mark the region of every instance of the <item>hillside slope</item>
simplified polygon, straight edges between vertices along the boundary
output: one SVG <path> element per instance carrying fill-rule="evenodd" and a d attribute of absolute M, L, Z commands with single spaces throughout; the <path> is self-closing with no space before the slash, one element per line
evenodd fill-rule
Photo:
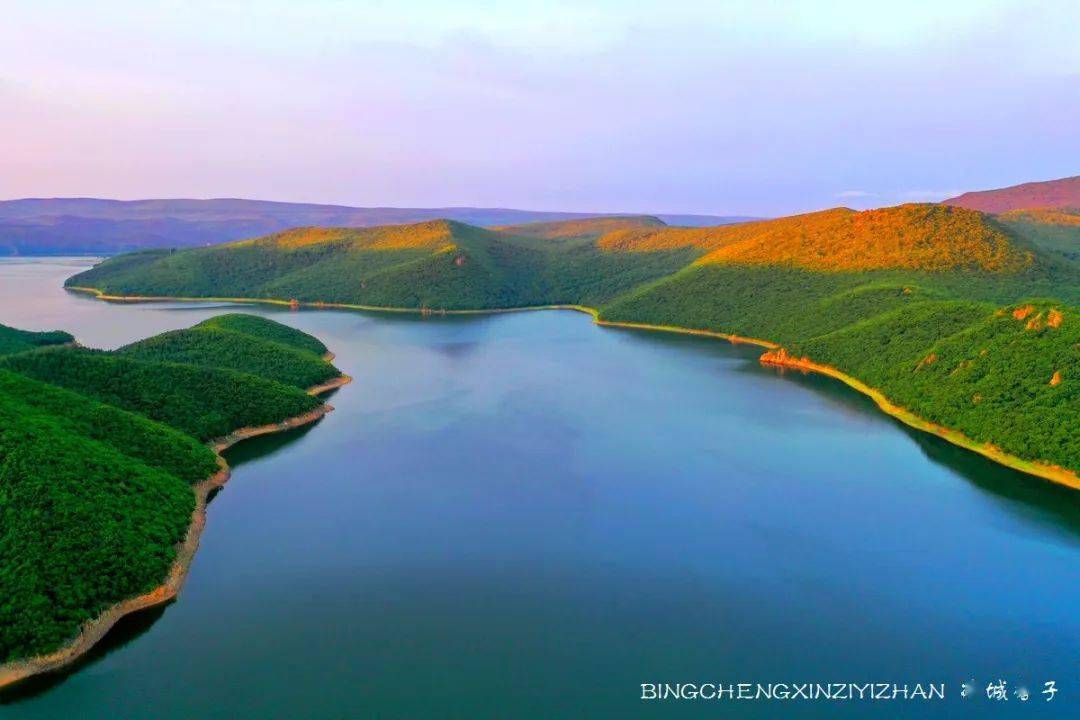
<path fill-rule="evenodd" d="M 885 391 L 900 406 L 920 408 L 929 420 L 960 431 L 978 442 L 991 443 L 1009 453 L 1075 468 L 1080 467 L 1080 386 L 1076 373 L 1080 365 L 1080 313 L 1075 309 L 1044 301 L 993 309 L 979 303 L 917 303 L 794 345 L 794 351 L 835 367 Z"/>
<path fill-rule="evenodd" d="M 24 351 L 38 347 L 69 343 L 74 340 L 73 336 L 63 331 L 37 332 L 27 331 L 0 325 L 0 355 Z"/>
<path fill-rule="evenodd" d="M 80 394 L 119 408 L 135 412 L 178 429 L 202 441 L 222 437 L 238 427 L 259 426 L 312 411 L 320 402 L 296 388 L 252 374 L 199 365 L 133 359 L 122 353 L 73 348 L 50 348 L 34 352 L 11 355 L 0 360 L 0 367 Z"/>
<path fill-rule="evenodd" d="M 637 257 L 630 257 L 622 248 L 605 246 L 604 239 L 623 230 L 596 237 L 594 231 L 581 235 L 569 230 L 556 239 L 496 232 L 451 221 L 436 221 L 412 225 L 365 229 L 306 228 L 209 248 L 172 252 L 145 252 L 115 257 L 69 279 L 68 287 L 92 287 L 110 295 L 166 295 L 190 297 L 244 297 L 336 303 L 364 306 L 470 310 L 578 302 L 601 302 L 643 282 L 667 275 L 697 258 L 704 250 L 687 245 L 646 249 Z M 699 232 L 665 228 L 674 234 Z M 549 223 L 547 232 L 562 232 Z"/>
<path fill-rule="evenodd" d="M 841 208 L 763 222 L 717 228 L 717 236 L 725 239 L 722 245 L 699 262 L 706 263 L 774 264 L 824 271 L 854 271 L 893 269 L 930 271 L 971 270 L 1014 272 L 1031 267 L 1034 257 L 1032 252 L 1019 246 L 1017 239 L 990 218 L 978 212 L 929 204 L 909 204 L 860 212 Z"/>
<path fill-rule="evenodd" d="M 550 240 L 569 238 L 594 238 L 618 230 L 642 228 L 658 228 L 667 227 L 666 223 L 654 216 L 612 216 L 577 220 L 538 222 L 501 226 L 492 229 L 508 234 L 527 237 L 545 238 Z"/>
<path fill-rule="evenodd" d="M 178 363 L 252 373 L 266 379 L 284 383 L 302 389 L 322 384 L 341 374 L 335 367 L 310 351 L 231 329 L 216 318 L 192 328 L 167 332 L 120 348 L 115 354 L 128 358 Z M 235 317 L 255 317 L 239 315 Z"/>
<path fill-rule="evenodd" d="M 1039 209 L 1010 211 L 997 216 L 1000 222 L 1036 246 L 1059 255 L 1072 262 L 1080 262 L 1080 208 L 1047 208 Z"/>
<path fill-rule="evenodd" d="M 174 547 L 183 539 L 196 501 L 190 487 L 176 476 L 126 454 L 111 443 L 102 442 L 65 427 L 55 415 L 0 397 L 0 521 L 0 662 L 50 651 L 74 636 L 82 624 L 116 601 L 147 591 L 164 578 L 175 556 Z"/>
<path fill-rule="evenodd" d="M 310 350 L 322 344 L 307 335 L 264 319 L 231 315 L 199 325 L 213 343 L 226 334 L 230 341 L 247 340 L 241 351 L 259 346 L 258 360 L 237 371 L 238 357 L 223 357 L 219 364 L 200 356 L 198 365 L 177 362 L 184 353 L 147 360 L 132 360 L 126 352 L 103 352 L 74 347 L 43 347 L 33 344 L 0 357 L 0 664 L 49 652 L 73 639 L 84 624 L 118 602 L 147 592 L 161 584 L 176 561 L 178 548 L 187 535 L 197 501 L 193 486 L 219 470 L 216 454 L 201 441 L 247 426 L 277 423 L 320 407 L 320 400 L 260 374 L 270 368 L 275 375 L 297 362 L 300 375 L 315 361 L 339 374 Z M 7 335 L 35 338 L 36 334 L 4 329 Z M 53 333 L 54 339 L 71 340 L 67 333 Z"/>
<path fill-rule="evenodd" d="M 943 204 L 967 208 L 988 213 L 1003 213 L 1014 210 L 1054 207 L 1080 207 L 1080 175 L 1056 180 L 1026 183 L 999 189 L 970 192 L 943 201 Z"/>
<path fill-rule="evenodd" d="M 362 306 L 470 310 L 554 304 L 604 304 L 644 284 L 666 278 L 692 264 L 774 265 L 826 272 L 928 272 L 942 279 L 963 280 L 970 272 L 994 273 L 1000 281 L 987 287 L 991 297 L 1009 300 L 1009 293 L 996 293 L 1002 284 L 1025 285 L 1033 292 L 1052 291 L 1064 271 L 1054 259 L 1043 256 L 1022 236 L 985 214 L 924 203 L 860 212 L 842 208 L 775 220 L 707 228 L 673 228 L 645 219 L 544 223 L 537 227 L 498 232 L 449 221 L 366 229 L 304 228 L 214 247 L 172 252 L 145 252 L 115 257 L 69 279 L 68 286 L 93 288 L 108 295 L 257 298 L 346 304 Z"/>

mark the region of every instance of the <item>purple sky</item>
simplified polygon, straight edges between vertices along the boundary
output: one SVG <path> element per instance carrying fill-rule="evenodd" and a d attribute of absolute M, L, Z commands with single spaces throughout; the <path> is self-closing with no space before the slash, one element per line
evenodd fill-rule
<path fill-rule="evenodd" d="M 369 205 L 424 206 L 463 205 L 590 211 L 688 212 L 774 215 L 843 204 L 862 207 L 941 198 L 963 191 L 1080 174 L 1080 2 L 1066 1 L 817 2 L 463 2 L 62 2 L 39 0 L 6 6 L 0 33 L 0 198 L 33 196 L 166 197 L 240 197 Z"/>

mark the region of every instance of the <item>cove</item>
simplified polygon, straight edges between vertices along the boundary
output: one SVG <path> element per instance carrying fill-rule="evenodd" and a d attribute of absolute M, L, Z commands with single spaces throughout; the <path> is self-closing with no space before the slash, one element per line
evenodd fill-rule
<path fill-rule="evenodd" d="M 243 306 L 316 335 L 336 351 L 335 362 L 354 382 L 331 397 L 336 410 L 310 429 L 248 441 L 227 454 L 234 476 L 212 502 L 202 544 L 178 603 L 125 623 L 85 664 L 3 696 L 0 716 L 17 718 L 644 717 L 944 717 L 991 712 L 987 702 L 962 708 L 960 682 L 1005 679 L 1033 690 L 1052 679 L 1063 689 L 1050 709 L 1012 703 L 994 714 L 1067 718 L 1080 695 L 1080 620 L 1074 610 L 1080 597 L 1080 508 L 1075 492 L 1004 468 L 884 417 L 870 400 L 828 378 L 760 367 L 757 350 L 705 339 L 600 328 L 569 310 L 435 319 Z M 0 261 L 0 322 L 30 329 L 66 328 L 88 345 L 111 347 L 225 311 L 214 304 L 111 305 L 64 292 L 62 280 L 90 263 L 74 260 Z M 947 682 L 951 695 L 941 704 L 890 704 L 641 702 L 641 682 Z"/>

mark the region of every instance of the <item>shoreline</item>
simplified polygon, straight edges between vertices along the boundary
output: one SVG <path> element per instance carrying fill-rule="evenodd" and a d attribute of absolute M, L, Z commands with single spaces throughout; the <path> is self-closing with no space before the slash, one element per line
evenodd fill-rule
<path fill-rule="evenodd" d="M 221 453 L 243 440 L 263 435 L 287 431 L 316 422 L 334 409 L 331 405 L 324 404 L 313 410 L 278 422 L 260 426 L 238 428 L 222 438 L 211 441 L 210 446 L 215 454 L 219 470 L 209 477 L 192 486 L 196 501 L 190 524 L 164 582 L 145 593 L 119 602 L 109 607 L 96 617 L 86 622 L 70 642 L 48 654 L 14 661 L 0 666 L 0 691 L 8 688 L 35 676 L 59 670 L 77 661 L 100 641 L 123 617 L 169 603 L 177 597 L 184 584 L 197 551 L 206 522 L 208 501 L 212 492 L 226 484 L 231 474 L 231 469 Z M 306 393 L 315 396 L 346 385 L 353 379 L 343 374 L 329 382 L 309 388 Z M 324 359 L 333 357 L 333 353 L 327 353 Z"/>
<path fill-rule="evenodd" d="M 734 345 L 745 344 L 754 345 L 772 350 L 781 348 L 778 344 L 767 340 L 714 331 L 685 328 L 675 326 L 599 320 L 594 311 L 594 321 L 597 326 L 652 331 L 690 335 L 724 340 Z"/>
<path fill-rule="evenodd" d="M 123 303 L 165 302 L 198 302 L 205 303 L 218 302 L 273 305 L 297 308 L 358 310 L 358 311 L 420 315 L 424 316 L 439 315 L 480 315 L 499 314 L 540 310 L 573 310 L 596 316 L 597 311 L 586 306 L 571 304 L 554 304 L 505 308 L 477 309 L 442 309 L 384 306 L 374 306 L 355 304 L 323 302 L 296 301 L 266 298 L 205 297 L 169 296 L 131 296 L 109 295 L 95 288 L 79 286 L 64 286 L 65 290 L 77 293 L 90 295 L 101 301 Z"/>
<path fill-rule="evenodd" d="M 832 366 L 817 363 L 807 358 L 797 358 L 789 355 L 780 348 L 763 354 L 759 360 L 762 364 L 783 369 L 794 369 L 806 373 L 813 372 L 839 380 L 853 389 L 871 398 L 881 411 L 913 428 L 934 435 L 962 448 L 979 454 L 1001 465 L 1075 489 L 1080 490 L 1080 475 L 1064 467 L 1024 459 L 1005 452 L 990 443 L 981 443 L 970 438 L 960 431 L 933 423 L 905 408 L 890 401 L 883 392 Z"/>
<path fill-rule="evenodd" d="M 734 344 L 753 344 L 767 349 L 760 359 L 763 364 L 817 373 L 831 377 L 874 400 L 880 410 L 913 428 L 935 435 L 959 447 L 976 453 L 1001 465 L 1080 491 L 1080 474 L 1064 467 L 1022 458 L 1005 452 L 991 444 L 974 441 L 958 430 L 938 425 L 890 401 L 883 392 L 833 367 L 816 363 L 808 359 L 780 358 L 773 352 L 783 350 L 781 345 L 772 341 L 713 331 L 692 329 L 675 326 L 601 320 L 597 309 L 581 305 L 561 304 L 482 310 L 442 310 L 438 311 L 410 308 L 367 306 L 336 303 L 296 302 L 274 299 L 232 298 L 199 298 L 175 296 L 120 296 L 108 295 L 94 287 L 65 286 L 66 290 L 91 295 L 101 300 L 112 302 L 218 302 L 266 304 L 321 309 L 343 309 L 375 312 L 406 313 L 425 315 L 479 315 L 542 310 L 573 310 L 590 315 L 597 326 L 683 334 L 721 339 Z"/>

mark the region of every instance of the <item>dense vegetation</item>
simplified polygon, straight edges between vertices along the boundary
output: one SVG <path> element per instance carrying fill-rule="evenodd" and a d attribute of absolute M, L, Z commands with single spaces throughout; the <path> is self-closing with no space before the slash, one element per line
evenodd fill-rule
<path fill-rule="evenodd" d="M 8 338 L 29 338 L 0 360 L 0 662 L 48 652 L 72 638 L 82 624 L 120 600 L 148 591 L 162 582 L 187 531 L 195 501 L 192 485 L 217 471 L 216 455 L 202 442 L 245 426 L 274 423 L 316 408 L 321 401 L 269 377 L 289 374 L 290 363 L 300 367 L 291 374 L 300 383 L 316 368 L 320 380 L 338 372 L 318 357 L 326 348 L 314 338 L 271 321 L 239 314 L 210 319 L 189 331 L 216 348 L 252 353 L 252 362 L 240 371 L 218 366 L 243 364 L 239 355 L 217 364 L 202 355 L 198 363 L 176 363 L 180 352 L 165 360 L 133 359 L 131 351 L 105 352 L 73 347 L 43 347 L 40 335 L 4 329 Z M 56 344 L 72 340 L 65 332 L 45 335 Z M 150 347 L 160 348 L 152 337 Z"/>
<path fill-rule="evenodd" d="M 502 226 L 494 229 L 512 235 L 544 238 L 548 239 L 598 237 L 618 230 L 667 227 L 666 223 L 654 216 L 637 215 L 635 216 L 609 216 L 567 221 L 532 222 L 523 224 Z"/>
<path fill-rule="evenodd" d="M 93 287 L 108 294 L 249 297 L 389 307 L 428 307 L 434 309 L 480 309 L 571 302 L 602 304 L 646 282 L 668 276 L 700 258 L 702 262 L 778 265 L 833 271 L 896 269 L 929 272 L 949 270 L 1015 273 L 1035 267 L 1034 253 L 1024 242 L 990 218 L 974 211 L 931 205 L 908 205 L 858 213 L 843 208 L 784 219 L 704 228 L 671 228 L 645 218 L 544 223 L 538 229 L 496 232 L 445 220 L 401 227 L 361 229 L 305 228 L 248 241 L 178 252 L 149 252 L 116 257 L 70 279 L 69 285 Z"/>
<path fill-rule="evenodd" d="M 320 357 L 327 355 L 328 349 L 320 340 L 313 336 L 291 327 L 256 315 L 241 313 L 229 313 L 212 317 L 198 324 L 195 328 L 210 328 L 235 332 L 270 341 L 315 354 Z"/>
<path fill-rule="evenodd" d="M 193 483 L 205 478 L 217 469 L 214 453 L 205 445 L 181 431 L 143 416 L 102 403 L 80 394 L 0 368 L 0 394 L 7 400 L 53 418 L 57 426 L 72 434 L 82 435 L 151 466 L 160 468 L 187 482 Z"/>
<path fill-rule="evenodd" d="M 25 351 L 36 347 L 59 344 L 63 344 L 73 342 L 74 338 L 68 333 L 60 331 L 36 332 L 21 330 L 0 324 L 0 355 Z"/>
<path fill-rule="evenodd" d="M 863 212 L 840 208 L 794 217 L 707 228 L 673 228 L 649 218 L 613 218 L 501 228 L 500 233 L 448 222 L 375 230 L 310 229 L 202 250 L 116 258 L 72 279 L 72 284 L 122 294 L 232 295 L 417 308 L 475 309 L 552 304 L 580 304 L 596 307 L 602 320 L 710 330 L 768 339 L 863 379 L 918 414 L 1028 458 L 1080 468 L 1074 370 L 1078 365 L 1076 305 L 1080 302 L 1080 267 L 1071 256 L 1075 235 L 1068 212 L 1013 215 L 997 218 L 959 207 L 914 204 Z M 1036 298 L 1037 312 L 1058 317 L 1057 325 L 1028 330 L 1005 323 L 1011 310 Z M 976 363 L 966 357 L 985 350 Z M 920 365 L 930 355 L 941 360 Z"/>
<path fill-rule="evenodd" d="M 309 351 L 213 325 L 200 325 L 193 328 L 168 332 L 120 348 L 117 354 L 138 360 L 169 361 L 211 368 L 221 368 L 253 373 L 261 377 L 295 386 L 302 389 L 324 383 L 340 374 L 334 366 Z"/>
<path fill-rule="evenodd" d="M 444 309 L 482 309 L 583 301 L 600 303 L 643 282 L 669 274 L 701 255 L 704 249 L 683 245 L 628 256 L 622 251 L 604 251 L 596 234 L 559 240 L 509 235 L 446 220 L 402 227 L 361 229 L 306 228 L 248 241 L 179 252 L 146 252 L 113 258 L 68 280 L 69 286 L 97 288 L 108 294 L 249 297 L 352 304 L 369 306 Z"/>
<path fill-rule="evenodd" d="M 1076 375 L 1080 365 L 1080 313 L 1046 301 L 994 310 L 982 304 L 959 302 L 919 302 L 795 345 L 796 352 L 837 367 L 885 391 L 890 398 L 937 423 L 958 429 L 977 441 L 990 442 L 1017 456 L 1059 463 L 1072 468 L 1080 467 L 1080 387 Z"/>
<path fill-rule="evenodd" d="M 1080 262 L 1080 208 L 1055 208 L 1051 209 L 1021 210 L 1013 211 L 999 216 L 999 220 L 1040 248 L 1056 253 L 1073 262 Z"/>
<path fill-rule="evenodd" d="M 299 389 L 243 372 L 178 363 L 136 360 L 119 353 L 65 347 L 9 356 L 0 361 L 0 366 L 120 408 L 136 412 L 176 428 L 202 441 L 224 436 L 236 428 L 268 424 L 312 410 L 320 402 Z"/>
<path fill-rule="evenodd" d="M 183 538 L 195 504 L 190 485 L 160 469 L 146 465 L 109 445 L 72 432 L 54 416 L 0 397 L 0 661 L 50 651 L 74 635 L 80 625 L 114 602 L 147 590 L 161 582 L 175 556 L 175 545 Z"/>
<path fill-rule="evenodd" d="M 702 261 L 753 264 L 781 264 L 824 271 L 851 271 L 885 269 L 904 269 L 924 271 L 973 270 L 1012 272 L 1031 266 L 1034 257 L 992 219 L 975 211 L 930 204 L 909 204 L 900 206 L 857 212 L 842 208 L 758 223 L 728 226 L 718 231 L 727 241 Z"/>

